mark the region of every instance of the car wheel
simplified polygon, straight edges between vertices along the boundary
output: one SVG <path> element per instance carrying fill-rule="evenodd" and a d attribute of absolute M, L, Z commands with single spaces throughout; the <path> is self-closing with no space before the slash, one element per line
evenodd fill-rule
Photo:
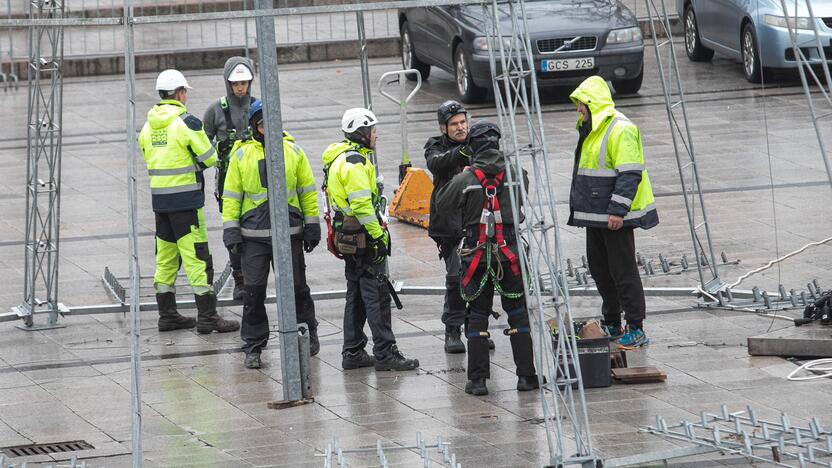
<path fill-rule="evenodd" d="M 613 81 L 613 86 L 617 94 L 633 94 L 637 93 L 640 89 L 642 85 L 643 79 L 643 67 L 642 70 L 635 78 Z"/>
<path fill-rule="evenodd" d="M 479 103 L 483 101 L 487 94 L 487 89 L 478 86 L 474 83 L 469 66 L 470 62 L 461 44 L 456 49 L 454 62 L 457 90 L 462 102 L 467 103 Z"/>
<path fill-rule="evenodd" d="M 743 28 L 742 32 L 741 49 L 742 54 L 743 70 L 745 77 L 749 82 L 756 83 L 761 83 L 762 74 L 754 29 L 752 23 L 747 23 Z"/>
<path fill-rule="evenodd" d="M 694 11 L 692 5 L 688 5 L 685 10 L 684 25 L 685 47 L 686 53 L 689 59 L 693 61 L 710 61 L 714 54 L 714 51 L 703 46 L 700 38 L 696 16 Z"/>
<path fill-rule="evenodd" d="M 408 23 L 404 22 L 401 28 L 401 56 L 404 69 L 416 69 L 421 75 L 422 80 L 426 80 L 430 76 L 431 66 L 423 62 L 416 57 L 414 50 L 413 42 Z M 416 81 L 416 77 L 411 74 L 405 75 L 409 81 Z"/>

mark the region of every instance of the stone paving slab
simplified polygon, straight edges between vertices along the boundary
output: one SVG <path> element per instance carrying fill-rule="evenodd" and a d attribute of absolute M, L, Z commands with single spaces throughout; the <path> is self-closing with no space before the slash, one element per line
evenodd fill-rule
<path fill-rule="evenodd" d="M 371 370 L 343 372 L 340 367 L 342 301 L 317 301 L 323 350 L 310 364 L 316 403 L 283 411 L 267 410 L 266 402 L 282 398 L 279 345 L 275 334 L 260 371 L 243 370 L 237 335 L 198 335 L 192 331 L 156 332 L 153 312 L 143 314 L 141 332 L 144 466 L 322 466 L 319 454 L 335 436 L 347 447 L 413 443 L 416 431 L 449 439 L 464 466 L 543 466 L 548 450 L 538 394 L 517 394 L 508 340 L 500 334 L 505 318 L 492 325 L 497 346 L 492 359 L 491 395 L 478 399 L 464 394 L 466 357 L 442 353 L 441 297 L 405 297 L 405 310 L 393 312 L 393 325 L 403 351 L 423 361 L 419 372 L 378 374 Z M 830 197 L 801 88 L 787 79 L 758 88 L 745 83 L 737 62 L 718 58 L 708 65 L 679 61 L 689 98 L 688 105 L 717 250 L 743 262 L 720 270 L 729 281 L 779 255 L 829 235 L 832 224 L 820 215 Z M 744 313 L 690 309 L 693 299 L 647 297 L 649 346 L 628 354 L 631 365 L 655 365 L 668 374 L 667 382 L 586 390 L 594 446 L 602 456 L 620 456 L 681 446 L 635 431 L 659 414 L 671 419 L 693 418 L 726 402 L 735 411 L 751 403 L 761 414 L 774 419 L 784 410 L 801 420 L 813 416 L 832 422 L 828 382 L 787 382 L 784 377 L 796 365 L 779 358 L 748 356 L 747 337 L 789 328 L 789 323 Z M 116 314 L 65 317 L 67 328 L 27 333 L 0 323 L 0 446 L 87 438 L 96 448 L 87 458 L 91 466 L 126 466 L 130 459 L 116 454 L 131 450 L 128 317 Z M 121 276 L 127 271 L 123 82 L 118 78 L 65 80 L 61 269 L 61 301 L 71 306 L 110 303 L 99 279 L 105 265 Z M 310 156 L 315 176 L 321 176 L 320 154 L 328 142 L 341 138 L 337 129 L 343 109 L 362 104 L 359 70 L 355 61 L 283 66 L 280 73 L 284 122 Z M 619 108 L 640 125 L 662 222 L 657 228 L 637 234 L 638 249 L 647 256 L 691 254 L 690 241 L 654 57 L 646 54 L 648 74 L 640 95 L 618 99 Z M 0 311 L 21 301 L 23 262 L 26 92 L 5 93 L 0 156 Z M 544 121 L 559 219 L 566 219 L 576 114 L 563 89 L 543 92 Z M 441 285 L 443 272 L 433 244 L 421 229 L 393 222 L 392 275 L 411 285 Z M 832 249 L 817 247 L 741 284 L 775 288 L 778 282 L 797 288 L 816 277 L 828 285 Z M 410 149 L 415 152 L 435 130 L 435 107 L 455 93 L 451 76 L 435 70 L 410 108 Z M 399 144 L 398 109 L 374 95 L 379 124 L 381 172 L 391 193 L 397 171 Z M 152 213 L 144 168 L 139 162 L 139 243 L 142 274 L 153 273 Z M 344 287 L 341 265 L 320 248 L 307 257 L 313 292 Z M 188 73 L 194 87 L 187 106 L 198 116 L 224 90 L 219 70 Z M 225 261 L 215 206 L 209 202 L 205 209 L 211 246 L 218 264 Z M 583 231 L 562 225 L 563 254 L 577 260 L 583 253 Z M 155 101 L 151 87 L 156 74 L 139 75 L 137 105 L 140 117 Z M 645 286 L 693 287 L 695 273 L 647 278 Z M 684 459 L 679 466 L 715 466 L 746 463 L 712 454 Z M 600 304 L 596 297 L 575 297 L 571 302 L 576 317 L 595 316 Z M 372 77 L 399 67 L 396 59 L 376 59 L 371 62 Z M 470 107 L 474 118 L 494 118 L 493 102 Z M 228 307 L 221 313 L 240 318 L 240 307 Z M 413 467 L 413 452 L 395 461 Z M 357 458 L 355 466 L 372 466 L 372 460 Z"/>

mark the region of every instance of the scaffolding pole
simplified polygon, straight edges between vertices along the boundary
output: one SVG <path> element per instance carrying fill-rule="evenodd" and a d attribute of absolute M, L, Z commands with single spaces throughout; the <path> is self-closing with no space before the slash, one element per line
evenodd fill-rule
<path fill-rule="evenodd" d="M 650 29 L 660 77 L 678 172 L 694 251 L 698 258 L 706 257 L 706 262 L 696 261 L 702 291 L 713 294 L 723 289 L 726 283 L 719 276 L 717 259 L 713 245 L 698 170 L 691 131 L 687 115 L 685 99 L 674 46 L 670 22 L 664 0 L 659 9 L 653 0 L 646 0 Z M 668 65 L 662 59 L 662 48 L 668 48 Z M 697 215 L 701 216 L 701 221 L 697 221 Z M 658 33 L 656 22 L 661 29 Z"/>
<path fill-rule="evenodd" d="M 283 127 L 282 122 L 274 19 L 270 17 L 257 17 L 256 22 L 256 30 L 265 130 L 265 150 L 267 165 L 268 196 L 270 212 L 272 257 L 275 271 L 275 283 L 277 299 L 278 331 L 281 354 L 282 385 L 284 400 L 291 401 L 302 400 L 298 339 L 298 329 L 296 320 L 292 266 L 288 220 L 288 207 L 283 146 Z M 259 10 L 273 8 L 273 0 L 256 0 L 255 8 Z"/>
<path fill-rule="evenodd" d="M 27 330 L 62 327 L 58 320 L 65 307 L 58 302 L 60 185 L 62 120 L 62 93 L 63 25 L 38 25 L 29 26 L 28 117 L 25 266 L 23 302 L 12 310 L 23 319 L 24 324 L 20 328 Z M 29 6 L 30 20 L 62 20 L 64 15 L 64 0 L 32 0 Z M 44 311 L 48 313 L 47 324 L 40 326 L 34 326 L 33 314 Z"/>
<path fill-rule="evenodd" d="M 130 289 L 131 293 L 130 302 L 131 393 L 131 430 L 132 464 L 134 468 L 140 468 L 142 464 L 142 423 L 141 400 L 141 356 L 139 346 L 141 329 L 140 306 L 140 268 L 137 229 L 138 231 L 137 205 L 138 197 L 136 164 L 137 147 L 136 130 L 134 33 L 132 20 L 133 16 L 133 0 L 125 0 L 124 10 L 125 62 L 125 81 L 127 85 L 127 113 L 126 118 L 127 132 L 126 143 L 127 149 L 128 201 L 128 224 Z"/>
<path fill-rule="evenodd" d="M 483 5 L 490 63 L 496 105 L 503 136 L 503 148 L 509 168 L 506 172 L 515 226 L 522 226 L 519 233 L 528 243 L 528 249 L 518 249 L 528 312 L 534 341 L 536 366 L 545 379 L 541 384 L 540 394 L 551 466 L 579 465 L 593 468 L 598 461 L 593 452 L 590 428 L 580 368 L 571 364 L 578 362 L 578 350 L 572 327 L 572 319 L 553 192 L 534 62 L 527 59 L 534 56 L 529 33 L 524 0 L 500 1 L 492 0 Z M 523 190 L 523 163 L 530 164 L 531 185 L 529 191 Z M 554 341 L 546 319 L 547 312 L 554 315 L 558 332 Z M 545 277 L 556 279 L 550 288 L 543 288 Z M 565 430 L 574 435 L 574 447 L 569 446 Z M 521 206 L 526 219 L 521 221 Z"/>
<path fill-rule="evenodd" d="M 826 113 L 819 116 L 816 110 L 807 74 L 811 75 L 815 85 L 819 87 L 822 95 L 831 112 L 832 110 L 832 98 L 830 94 L 832 90 L 832 77 L 830 73 L 825 51 L 817 26 L 818 19 L 814 14 L 810 0 L 805 0 L 812 29 L 813 38 L 816 44 L 822 70 L 824 74 L 824 79 L 828 88 L 825 88 L 823 83 L 812 68 L 799 43 L 797 34 L 796 25 L 791 19 L 786 0 L 780 0 L 786 21 L 790 39 L 802 84 L 809 108 L 812 121 L 819 145 L 821 156 L 829 182 L 832 189 L 832 168 L 828 159 L 825 141 L 820 124 L 820 120 L 831 115 Z M 795 0 L 795 9 L 798 4 Z M 797 16 L 796 10 L 793 16 Z"/>

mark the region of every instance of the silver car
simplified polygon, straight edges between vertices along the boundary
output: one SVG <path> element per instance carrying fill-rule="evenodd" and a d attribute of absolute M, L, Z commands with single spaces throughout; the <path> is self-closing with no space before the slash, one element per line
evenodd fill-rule
<path fill-rule="evenodd" d="M 822 63 L 813 29 L 813 20 L 820 35 L 823 48 L 827 58 L 832 58 L 830 43 L 832 39 L 832 0 L 815 0 L 811 2 L 814 18 L 810 18 L 805 0 L 786 0 L 789 15 L 784 15 L 780 0 L 676 0 L 678 12 L 683 21 L 687 56 L 693 61 L 709 61 L 715 52 L 741 60 L 746 80 L 756 83 L 761 81 L 763 71 L 769 69 L 794 69 L 797 65 L 790 39 L 786 16 L 797 32 L 797 41 L 805 57 L 815 66 Z"/>

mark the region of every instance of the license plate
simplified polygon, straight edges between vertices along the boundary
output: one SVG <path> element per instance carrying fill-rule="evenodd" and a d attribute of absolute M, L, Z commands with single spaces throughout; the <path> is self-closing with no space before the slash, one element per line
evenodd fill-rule
<path fill-rule="evenodd" d="M 585 58 L 555 59 L 541 60 L 541 72 L 552 72 L 576 70 L 590 69 L 594 68 L 594 57 L 589 57 Z"/>

